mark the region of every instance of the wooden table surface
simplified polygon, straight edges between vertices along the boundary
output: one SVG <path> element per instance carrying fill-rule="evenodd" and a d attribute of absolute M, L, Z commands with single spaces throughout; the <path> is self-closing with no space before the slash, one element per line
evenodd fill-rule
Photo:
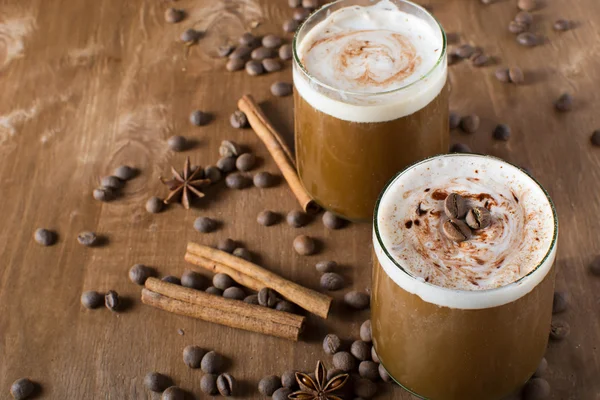
<path fill-rule="evenodd" d="M 195 164 L 215 164 L 221 139 L 231 139 L 247 146 L 261 158 L 258 170 L 279 172 L 266 150 L 251 130 L 234 130 L 227 121 L 242 93 L 252 93 L 262 103 L 275 125 L 291 139 L 293 123 L 292 98 L 273 98 L 268 86 L 278 80 L 291 81 L 291 63 L 280 72 L 253 78 L 244 72 L 228 73 L 216 53 L 217 46 L 235 40 L 256 21 L 262 24 L 252 32 L 281 34 L 281 23 L 292 15 L 285 1 L 249 0 L 146 1 L 0 0 L 0 178 L 2 198 L 0 243 L 0 398 L 5 399 L 12 381 L 25 376 L 41 383 L 43 399 L 159 399 L 142 386 L 143 375 L 152 369 L 171 375 L 177 384 L 203 399 L 199 387 L 201 371 L 188 369 L 182 362 L 182 349 L 191 343 L 224 354 L 228 360 L 227 370 L 241 382 L 241 399 L 258 399 L 257 382 L 263 376 L 294 368 L 312 370 L 319 358 L 331 363 L 320 347 L 324 334 L 332 331 L 347 339 L 357 338 L 360 324 L 369 312 L 345 313 L 339 299 L 351 288 L 364 290 L 370 283 L 370 224 L 353 224 L 340 231 L 328 231 L 318 218 L 305 228 L 293 229 L 283 223 L 267 228 L 257 225 L 256 214 L 264 208 L 283 213 L 299 207 L 284 182 L 271 189 L 229 190 L 222 186 L 213 187 L 197 208 L 187 211 L 176 205 L 155 216 L 144 211 L 146 198 L 166 194 L 157 177 L 167 173 L 171 162 L 179 169 L 188 154 Z M 465 142 L 478 152 L 493 154 L 529 168 L 553 196 L 561 222 L 557 288 L 570 292 L 570 309 L 556 317 L 569 322 L 572 332 L 566 340 L 549 344 L 547 378 L 553 389 L 551 399 L 600 400 L 600 278 L 591 275 L 586 267 L 600 250 L 598 218 L 600 149 L 591 148 L 589 137 L 600 125 L 598 84 L 600 80 L 600 25 L 594 17 L 600 10 L 595 0 L 563 2 L 549 0 L 535 13 L 534 30 L 546 39 L 536 48 L 520 47 L 506 27 L 517 11 L 514 0 L 505 0 L 486 6 L 475 0 L 434 1 L 430 3 L 447 31 L 458 33 L 461 42 L 480 46 L 501 65 L 520 66 L 527 73 L 525 85 L 500 84 L 494 77 L 495 66 L 476 68 L 465 62 L 451 67 L 452 110 L 481 115 L 483 124 L 475 135 L 452 132 L 453 142 Z M 162 275 L 182 273 L 188 267 L 183 259 L 187 240 L 212 245 L 225 236 L 241 241 L 265 267 L 316 290 L 320 277 L 313 267 L 317 260 L 336 259 L 350 285 L 335 295 L 333 314 L 326 322 L 310 316 L 306 341 L 294 343 L 168 314 L 141 304 L 139 287 L 128 281 L 127 271 L 134 262 L 154 266 Z M 139 167 L 140 175 L 126 185 L 122 199 L 109 203 L 96 202 L 90 194 L 101 178 L 123 163 Z M 84 309 L 78 301 L 83 290 L 117 290 L 131 304 L 123 313 Z M 323 244 L 320 254 L 303 258 L 292 252 L 292 239 L 301 232 L 315 237 Z M 169 152 L 165 139 L 176 133 L 196 140 L 196 147 L 184 153 Z M 107 245 L 89 249 L 77 244 L 76 235 L 89 229 L 107 237 Z M 38 226 L 57 230 L 59 242 L 50 248 L 37 245 L 31 237 Z M 192 229 L 194 219 L 202 214 L 223 221 L 216 233 L 201 234 Z M 207 33 L 189 52 L 177 39 L 182 31 L 192 26 Z M 565 91 L 575 95 L 574 111 L 557 115 L 552 101 Z M 194 108 L 212 112 L 214 120 L 205 127 L 192 127 L 187 118 Z M 172 5 L 185 9 L 189 16 L 180 24 L 165 24 L 163 10 Z M 511 125 L 513 137 L 507 142 L 492 141 L 491 130 L 500 121 Z M 552 22 L 560 17 L 578 21 L 575 29 L 562 33 L 552 31 Z M 382 385 L 382 398 L 410 399 L 401 389 Z"/>

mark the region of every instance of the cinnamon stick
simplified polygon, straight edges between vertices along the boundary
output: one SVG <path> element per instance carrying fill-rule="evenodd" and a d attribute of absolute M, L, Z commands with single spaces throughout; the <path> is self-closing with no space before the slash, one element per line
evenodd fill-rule
<path fill-rule="evenodd" d="M 226 273 L 239 283 L 257 291 L 264 287 L 271 288 L 288 300 L 298 305 L 306 310 L 323 318 L 327 318 L 331 304 L 332 299 L 324 294 L 311 290 L 281 277 L 255 264 L 220 250 L 190 242 L 187 247 L 187 252 L 185 256 L 185 260 L 196 266 L 218 273 Z"/>
<path fill-rule="evenodd" d="M 251 95 L 247 94 L 242 97 L 238 102 L 238 108 L 246 114 L 249 124 L 257 135 L 263 142 L 267 148 L 288 184 L 304 211 L 308 213 L 316 213 L 321 209 L 305 189 L 299 178 L 293 156 L 291 152 L 281 136 L 268 120 L 258 104 Z"/>

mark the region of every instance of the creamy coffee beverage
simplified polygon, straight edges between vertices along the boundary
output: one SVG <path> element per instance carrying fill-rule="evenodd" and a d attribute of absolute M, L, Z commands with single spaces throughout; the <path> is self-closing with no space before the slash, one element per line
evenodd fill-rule
<path fill-rule="evenodd" d="M 554 208 L 547 194 L 537 182 L 516 167 L 493 157 L 465 154 L 436 156 L 417 163 L 396 176 L 384 190 L 376 206 L 374 225 L 374 261 L 372 299 L 372 325 L 374 345 L 382 363 L 392 377 L 407 389 L 427 399 L 500 399 L 516 390 L 531 377 L 545 351 L 550 328 L 554 285 L 554 263 L 558 227 Z M 460 217 L 464 219 L 465 210 L 481 207 L 489 214 L 489 226 L 467 230 L 467 240 L 458 241 L 443 228 L 449 219 L 446 199 L 451 194 L 467 201 Z"/>
<path fill-rule="evenodd" d="M 377 196 L 385 184 L 395 173 L 416 160 L 448 151 L 448 102 L 446 45 L 444 32 L 435 19 L 419 6 L 400 0 L 341 0 L 325 6 L 310 17 L 298 31 L 294 40 L 294 68 L 296 153 L 300 177 L 308 192 L 325 208 L 349 219 L 367 219 L 371 217 Z"/>

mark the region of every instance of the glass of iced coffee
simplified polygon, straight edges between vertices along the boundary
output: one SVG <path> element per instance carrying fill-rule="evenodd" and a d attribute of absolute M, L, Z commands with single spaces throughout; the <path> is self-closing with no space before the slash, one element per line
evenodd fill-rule
<path fill-rule="evenodd" d="M 452 154 L 433 157 L 409 166 L 388 183 L 377 202 L 374 219 L 374 260 L 372 298 L 372 328 L 374 345 L 382 364 L 394 380 L 416 395 L 433 400 L 500 399 L 516 391 L 531 377 L 545 352 L 550 330 L 555 275 L 554 270 L 558 224 L 555 209 L 546 191 L 530 176 L 515 166 L 493 157 L 468 154 Z"/>
<path fill-rule="evenodd" d="M 298 30 L 294 39 L 294 82 L 296 155 L 299 175 L 306 189 L 320 206 L 352 221 L 371 219 L 377 197 L 386 182 L 407 165 L 426 157 L 447 152 L 449 139 L 446 41 L 444 32 L 437 21 L 423 8 L 410 2 L 401 0 L 340 0 L 329 4 L 312 14 Z"/>

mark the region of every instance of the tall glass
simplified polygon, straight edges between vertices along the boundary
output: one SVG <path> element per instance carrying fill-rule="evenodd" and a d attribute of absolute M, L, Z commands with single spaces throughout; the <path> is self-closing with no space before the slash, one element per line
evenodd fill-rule
<path fill-rule="evenodd" d="M 319 24 L 340 9 L 355 6 L 372 6 L 380 1 L 366 0 L 338 0 L 323 7 L 311 15 L 297 31 L 293 44 L 294 63 L 293 68 L 294 87 L 296 156 L 300 178 L 309 193 L 324 208 L 350 220 L 370 220 L 377 197 L 385 184 L 397 171 L 422 158 L 447 152 L 449 143 L 446 39 L 444 31 L 434 17 L 423 8 L 406 0 L 389 0 L 401 11 L 417 18 L 429 28 L 436 53 L 431 60 L 431 67 L 415 78 L 391 90 L 378 91 L 372 87 L 362 91 L 344 90 L 321 81 L 304 63 L 305 41 Z M 383 56 L 393 60 L 402 59 L 407 71 L 413 62 L 420 62 L 420 58 L 413 53 L 406 54 L 407 47 L 390 48 L 376 48 L 377 55 L 365 55 L 363 48 L 372 45 L 368 40 L 361 40 L 360 33 L 356 40 L 334 51 L 345 52 L 343 62 L 349 64 L 379 62 Z M 414 48 L 408 47 L 418 52 L 418 42 Z"/>
<path fill-rule="evenodd" d="M 552 202 L 543 188 L 526 173 L 508 163 L 492 157 L 466 154 L 437 156 L 420 162 L 399 173 L 384 189 L 375 209 L 373 241 L 372 329 L 374 345 L 382 364 L 395 381 L 418 396 L 431 400 L 500 399 L 515 392 L 532 376 L 545 352 L 550 328 L 555 277 L 554 264 L 559 223 Z M 540 212 L 542 230 L 522 229 L 523 240 L 517 239 L 518 245 L 506 247 L 506 254 L 527 250 L 527 246 L 537 253 L 535 263 L 518 265 L 526 275 L 499 287 L 482 290 L 457 290 L 432 284 L 414 272 L 416 261 L 400 261 L 393 243 L 411 239 L 407 236 L 398 236 L 397 242 L 390 242 L 390 231 L 384 226 L 389 220 L 389 208 L 423 181 L 425 192 L 437 176 L 451 183 L 465 164 L 471 165 L 482 185 L 492 182 L 509 185 L 515 201 Z M 413 224 L 410 229 L 423 229 L 427 211 L 420 210 L 400 216 Z M 473 246 L 484 246 L 492 241 L 483 230 Z M 439 212 L 443 205 L 433 208 L 429 205 L 429 213 Z M 421 215 L 421 224 L 414 226 Z M 449 246 L 469 246 L 464 243 Z"/>

